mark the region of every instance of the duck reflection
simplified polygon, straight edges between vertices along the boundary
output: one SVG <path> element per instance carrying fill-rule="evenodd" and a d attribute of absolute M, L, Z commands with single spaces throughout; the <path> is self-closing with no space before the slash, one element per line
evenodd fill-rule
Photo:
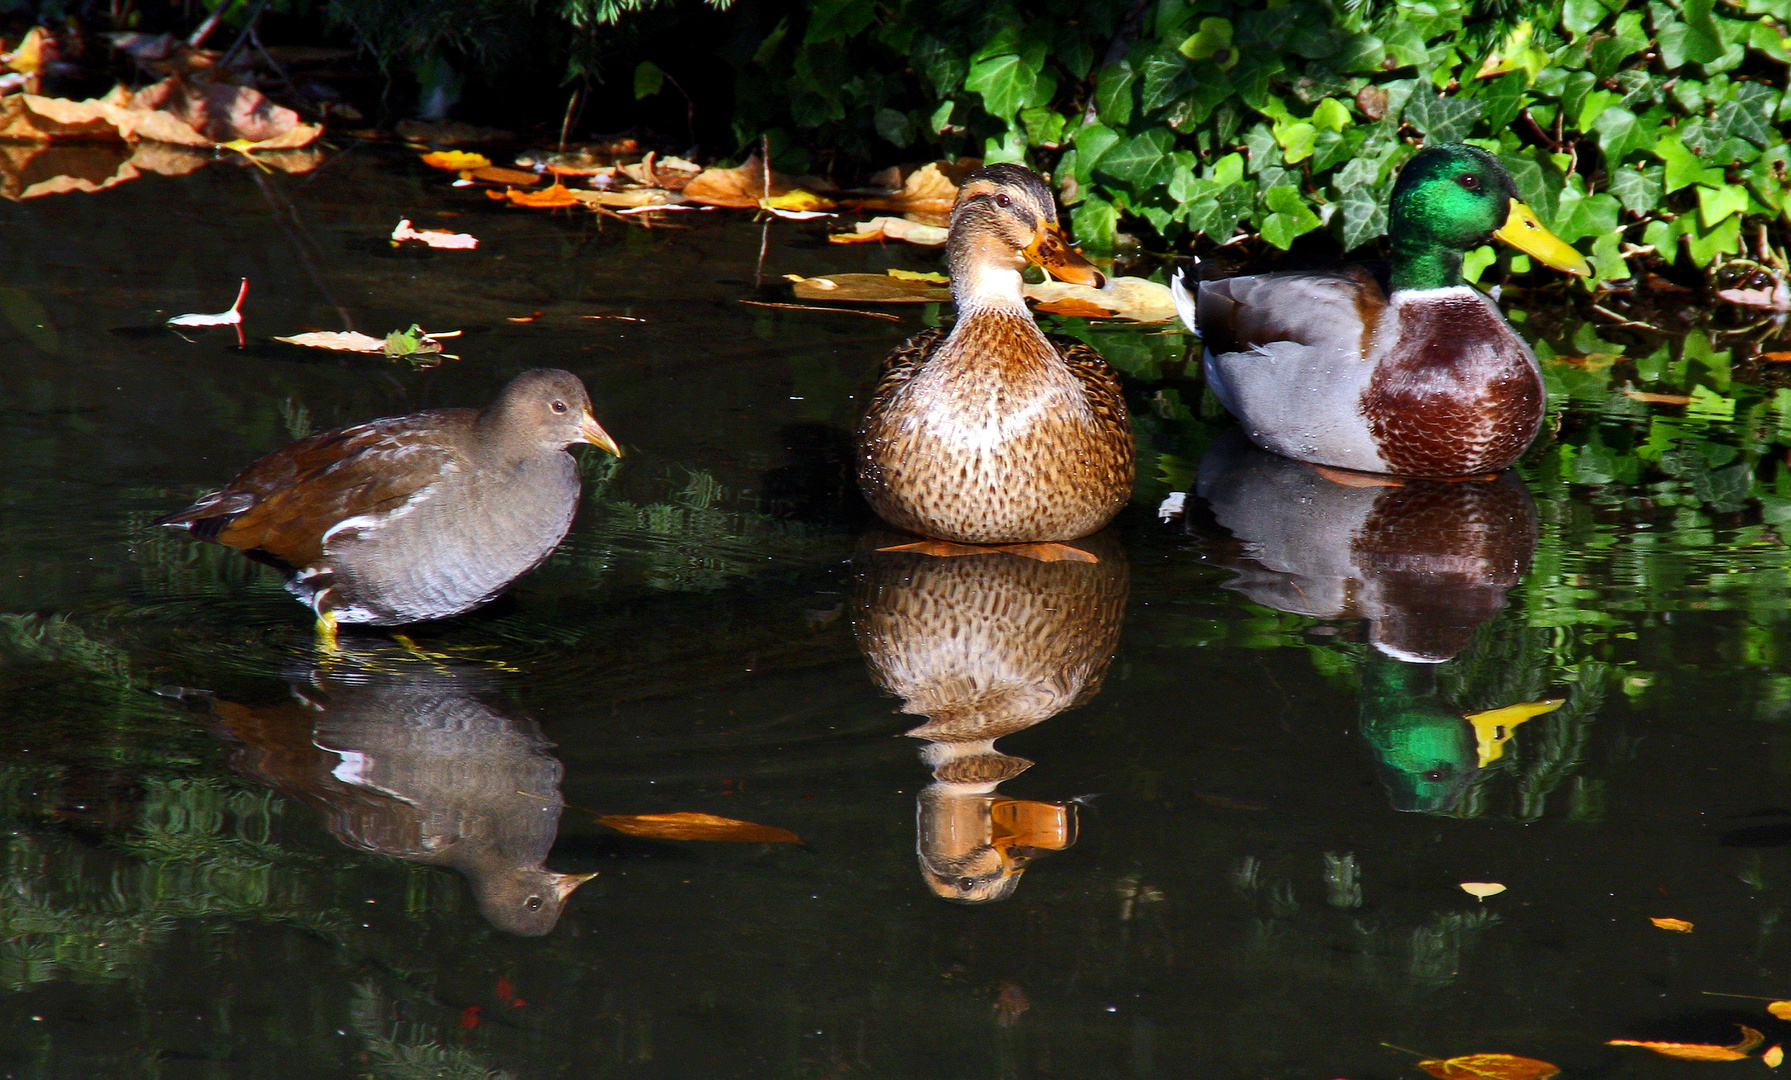
<path fill-rule="evenodd" d="M 1469 644 L 1475 630 L 1505 607 L 1507 593 L 1528 571 L 1538 536 L 1534 499 L 1509 471 L 1490 481 L 1405 480 L 1335 472 L 1256 449 L 1234 428 L 1202 459 L 1196 489 L 1216 520 L 1242 544 L 1241 557 L 1226 561 L 1239 575 L 1226 586 L 1277 610 L 1323 618 L 1363 618 L 1369 622 L 1369 641 L 1383 654 L 1406 662 L 1432 664 L 1451 659 Z M 1185 528 L 1196 529 L 1192 517 L 1184 517 Z"/>
<path fill-rule="evenodd" d="M 927 720 L 906 734 L 928 742 L 921 755 L 935 778 L 917 797 L 917 850 L 923 878 L 937 896 L 961 903 L 991 903 L 1012 895 L 1027 864 L 1041 853 L 1069 848 L 1077 839 L 1074 804 L 1005 799 L 996 790 L 1033 763 L 998 751 L 993 742 L 1094 698 L 1115 651 L 1127 596 L 1128 574 L 1122 551 L 1110 535 L 1102 534 L 1063 545 L 1092 559 L 1044 561 L 999 551 L 944 558 L 875 548 L 909 539 L 885 535 L 870 537 L 855 562 L 854 631 L 875 683 L 903 700 L 902 711 Z"/>
<path fill-rule="evenodd" d="M 1559 700 L 1531 702 L 1465 715 L 1437 688 L 1438 667 L 1468 647 L 1478 629 L 1506 606 L 1506 594 L 1529 569 L 1537 538 L 1537 513 L 1529 492 L 1510 472 L 1488 481 L 1403 480 L 1337 472 L 1261 451 L 1233 429 L 1204 457 L 1195 489 L 1215 520 L 1241 545 L 1235 556 L 1219 560 L 1239 573 L 1227 586 L 1268 607 L 1326 619 L 1363 618 L 1375 651 L 1362 670 L 1361 729 L 1396 810 L 1443 813 L 1455 810 L 1476 772 L 1498 759 L 1517 724 L 1561 705 Z M 1193 514 L 1183 516 L 1183 531 L 1199 532 L 1202 522 Z"/>
<path fill-rule="evenodd" d="M 510 717 L 494 706 L 495 680 L 484 670 L 441 666 L 388 655 L 309 666 L 291 678 L 291 701 L 270 707 L 249 707 L 223 701 L 213 702 L 216 733 L 240 745 L 230 760 L 237 772 L 319 810 L 329 831 L 353 849 L 456 870 L 468 880 L 486 921 L 500 930 L 527 937 L 545 934 L 556 925 L 568 895 L 591 875 L 562 874 L 542 866 L 557 836 L 562 768 L 534 721 Z"/>

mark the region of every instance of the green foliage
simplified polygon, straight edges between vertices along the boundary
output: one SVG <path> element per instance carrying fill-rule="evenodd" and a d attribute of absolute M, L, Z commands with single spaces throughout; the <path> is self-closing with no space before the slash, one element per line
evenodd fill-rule
<path fill-rule="evenodd" d="M 975 5 L 926 0 L 812 0 L 779 21 L 737 73 L 736 135 L 743 146 L 771 131 L 791 167 L 807 167 L 815 152 L 840 152 L 863 159 L 927 152 L 1027 162 L 1055 173 L 1081 241 L 1110 249 L 1122 224 L 1176 243 L 1197 234 L 1222 242 L 1241 226 L 1282 250 L 1321 227 L 1350 249 L 1385 233 L 1385 202 L 1398 167 L 1422 142 L 1469 140 L 1499 154 L 1542 221 L 1570 242 L 1591 242 L 1598 281 L 1629 277 L 1629 259 L 1650 247 L 1670 262 L 1683 250 L 1704 267 L 1740 252 L 1747 219 L 1787 220 L 1784 65 L 1791 57 L 1791 7 L 1782 0 L 1650 2 L 1571 0 L 1557 6 L 1494 0 L 1377 0 L 1269 7 L 1216 0 L 1140 5 L 1124 0 Z"/>

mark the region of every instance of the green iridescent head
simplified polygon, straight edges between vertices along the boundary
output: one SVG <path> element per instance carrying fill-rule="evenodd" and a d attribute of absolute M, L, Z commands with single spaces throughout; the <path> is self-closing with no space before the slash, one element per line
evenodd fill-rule
<path fill-rule="evenodd" d="M 1428 289 L 1462 285 L 1460 269 L 1463 253 L 1497 236 L 1551 266 L 1572 274 L 1587 275 L 1591 269 L 1579 253 L 1548 231 L 1520 199 L 1510 175 L 1491 153 L 1464 144 L 1441 144 L 1425 147 L 1404 166 L 1396 182 L 1391 202 L 1389 232 L 1393 247 L 1393 289 Z"/>

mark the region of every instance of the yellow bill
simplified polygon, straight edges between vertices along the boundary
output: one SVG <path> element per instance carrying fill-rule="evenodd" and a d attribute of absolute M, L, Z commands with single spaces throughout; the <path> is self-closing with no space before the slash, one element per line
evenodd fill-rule
<path fill-rule="evenodd" d="M 1045 270 L 1047 274 L 1070 283 L 1102 288 L 1106 283 L 1105 276 L 1072 247 L 1067 239 L 1057 227 L 1041 224 L 1033 240 L 1023 251 L 1027 259 Z"/>
<path fill-rule="evenodd" d="M 1495 231 L 1493 235 L 1553 268 L 1579 276 L 1589 276 L 1592 268 L 1581 254 L 1546 228 L 1527 205 L 1516 199 L 1510 199 L 1508 219 L 1503 227 Z"/>
<path fill-rule="evenodd" d="M 581 420 L 580 432 L 586 442 L 593 444 L 619 458 L 622 454 L 618 445 L 588 411 Z"/>

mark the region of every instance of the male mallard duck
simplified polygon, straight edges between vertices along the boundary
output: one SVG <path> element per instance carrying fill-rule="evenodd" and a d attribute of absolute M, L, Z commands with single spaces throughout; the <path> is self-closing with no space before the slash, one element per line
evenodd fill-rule
<path fill-rule="evenodd" d="M 1496 236 L 1557 269 L 1582 276 L 1590 272 L 1584 257 L 1543 227 L 1517 196 L 1511 177 L 1492 155 L 1470 146 L 1446 144 L 1424 148 L 1404 167 L 1395 186 L 1390 212 L 1391 274 L 1384 284 L 1362 266 L 1335 271 L 1274 273 L 1197 283 L 1197 300 L 1179 277 L 1172 285 L 1182 320 L 1204 340 L 1207 383 L 1256 444 L 1287 457 L 1355 471 L 1441 478 L 1489 474 L 1507 467 L 1530 445 L 1544 414 L 1543 382 L 1535 356 L 1488 297 L 1463 282 L 1462 254 Z"/>
<path fill-rule="evenodd" d="M 1017 165 L 999 163 L 966 176 L 951 215 L 947 254 L 958 318 L 951 330 L 931 329 L 908 339 L 890 355 L 858 433 L 860 486 L 877 513 L 899 529 L 973 546 L 1077 540 L 1104 527 L 1131 495 L 1135 451 L 1118 377 L 1095 350 L 1077 340 L 1043 335 L 1023 301 L 1021 272 L 1028 261 L 1065 281 L 1100 286 L 1105 279 L 1063 239 L 1051 193 L 1038 176 Z"/>
<path fill-rule="evenodd" d="M 486 409 L 436 409 L 307 436 L 251 464 L 221 489 L 156 522 L 243 551 L 292 575 L 287 588 L 317 613 L 321 644 L 335 648 L 337 622 L 395 625 L 455 616 L 492 599 L 554 550 L 571 524 L 582 489 L 578 467 L 567 446 L 586 441 L 617 455 L 620 450 L 591 414 L 586 388 L 575 375 L 559 369 L 539 369 L 518 374 Z"/>

